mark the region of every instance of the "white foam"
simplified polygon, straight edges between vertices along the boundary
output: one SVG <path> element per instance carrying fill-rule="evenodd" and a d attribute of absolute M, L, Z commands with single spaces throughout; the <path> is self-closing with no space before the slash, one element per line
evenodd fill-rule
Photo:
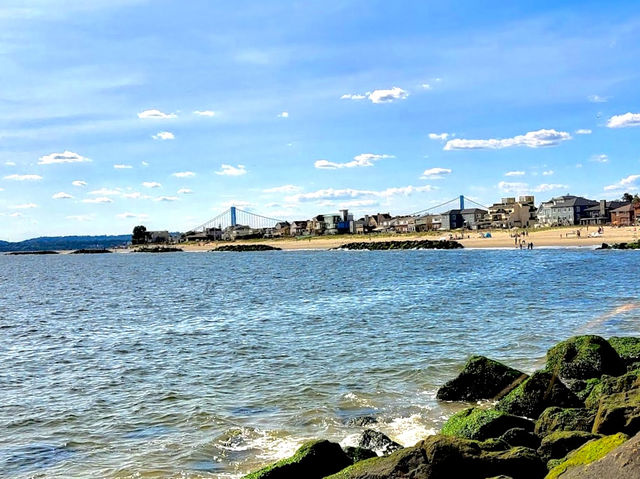
<path fill-rule="evenodd" d="M 382 425 L 381 431 L 397 442 L 406 447 L 415 445 L 418 441 L 422 440 L 431 435 L 438 434 L 435 428 L 427 426 L 424 417 L 420 414 L 414 414 L 410 416 L 394 418 L 389 422 Z"/>

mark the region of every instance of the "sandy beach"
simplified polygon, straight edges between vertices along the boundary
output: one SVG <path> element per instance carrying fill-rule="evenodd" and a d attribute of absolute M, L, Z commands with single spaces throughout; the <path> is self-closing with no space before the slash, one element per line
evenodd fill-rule
<path fill-rule="evenodd" d="M 196 243 L 180 245 L 185 251 L 204 251 L 227 244 L 266 244 L 286 250 L 298 250 L 307 249 L 322 250 L 334 248 L 350 242 L 371 241 L 399 241 L 429 239 L 449 238 L 449 232 L 431 232 L 416 234 L 397 234 L 329 236 L 314 237 L 302 239 L 290 238 L 238 241 L 234 243 L 222 242 Z M 597 232 L 597 227 L 582 228 L 572 227 L 535 230 L 530 230 L 527 236 L 519 237 L 528 243 L 532 241 L 534 248 L 565 247 L 591 247 L 598 246 L 605 242 L 610 244 L 624 242 L 637 242 L 640 231 L 640 227 L 615 228 L 606 226 L 601 237 L 590 237 L 589 234 Z M 458 240 L 467 248 L 515 248 L 515 240 L 512 234 L 517 231 L 499 230 L 491 230 L 491 238 L 481 237 L 478 231 L 464 232 L 464 238 Z M 453 233 L 453 238 L 460 237 L 462 233 Z M 580 231 L 580 238 L 575 232 Z"/>

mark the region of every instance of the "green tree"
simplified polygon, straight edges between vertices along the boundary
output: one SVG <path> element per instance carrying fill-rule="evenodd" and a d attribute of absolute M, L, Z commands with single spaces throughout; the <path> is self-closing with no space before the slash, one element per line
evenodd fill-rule
<path fill-rule="evenodd" d="M 132 237 L 131 241 L 133 245 L 141 244 L 145 244 L 147 241 L 147 231 L 144 225 L 134 226 L 133 230 Z"/>
<path fill-rule="evenodd" d="M 621 200 L 627 202 L 632 202 L 634 198 L 633 195 L 627 192 L 623 194 Z"/>

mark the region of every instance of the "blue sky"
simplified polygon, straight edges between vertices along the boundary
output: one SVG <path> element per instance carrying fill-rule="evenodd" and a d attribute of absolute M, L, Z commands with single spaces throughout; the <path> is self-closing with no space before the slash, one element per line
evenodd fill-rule
<path fill-rule="evenodd" d="M 424 1 L 239 1 L 91 0 L 2 0 L 0 16 L 0 239 L 17 240 L 41 235 L 129 233 L 137 223 L 152 229 L 188 230 L 234 205 L 272 217 L 297 220 L 348 206 L 356 215 L 380 212 L 411 213 L 463 194 L 486 205 L 504 196 L 533 193 L 538 201 L 566 193 L 611 199 L 640 188 L 640 9 L 635 1 L 438 2 Z"/>

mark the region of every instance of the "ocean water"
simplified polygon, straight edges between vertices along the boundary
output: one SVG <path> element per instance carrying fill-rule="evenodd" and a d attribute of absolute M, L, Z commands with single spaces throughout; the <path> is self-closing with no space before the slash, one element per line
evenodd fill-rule
<path fill-rule="evenodd" d="M 200 253 L 31 256 L 0 257 L 0 477 L 38 478 L 232 478 L 292 453 L 307 438 L 327 438 L 349 445 L 363 429 L 349 424 L 349 420 L 366 414 L 378 418 L 374 427 L 407 446 L 436 431 L 448 416 L 463 406 L 435 401 L 436 388 L 454 375 L 470 354 L 484 354 L 529 372 L 542 365 L 547 347 L 573 334 L 640 335 L 640 301 L 633 282 L 640 268 L 640 254 L 632 251 L 542 250 L 509 250 L 401 251 L 379 252 L 314 251 L 246 253 Z"/>

